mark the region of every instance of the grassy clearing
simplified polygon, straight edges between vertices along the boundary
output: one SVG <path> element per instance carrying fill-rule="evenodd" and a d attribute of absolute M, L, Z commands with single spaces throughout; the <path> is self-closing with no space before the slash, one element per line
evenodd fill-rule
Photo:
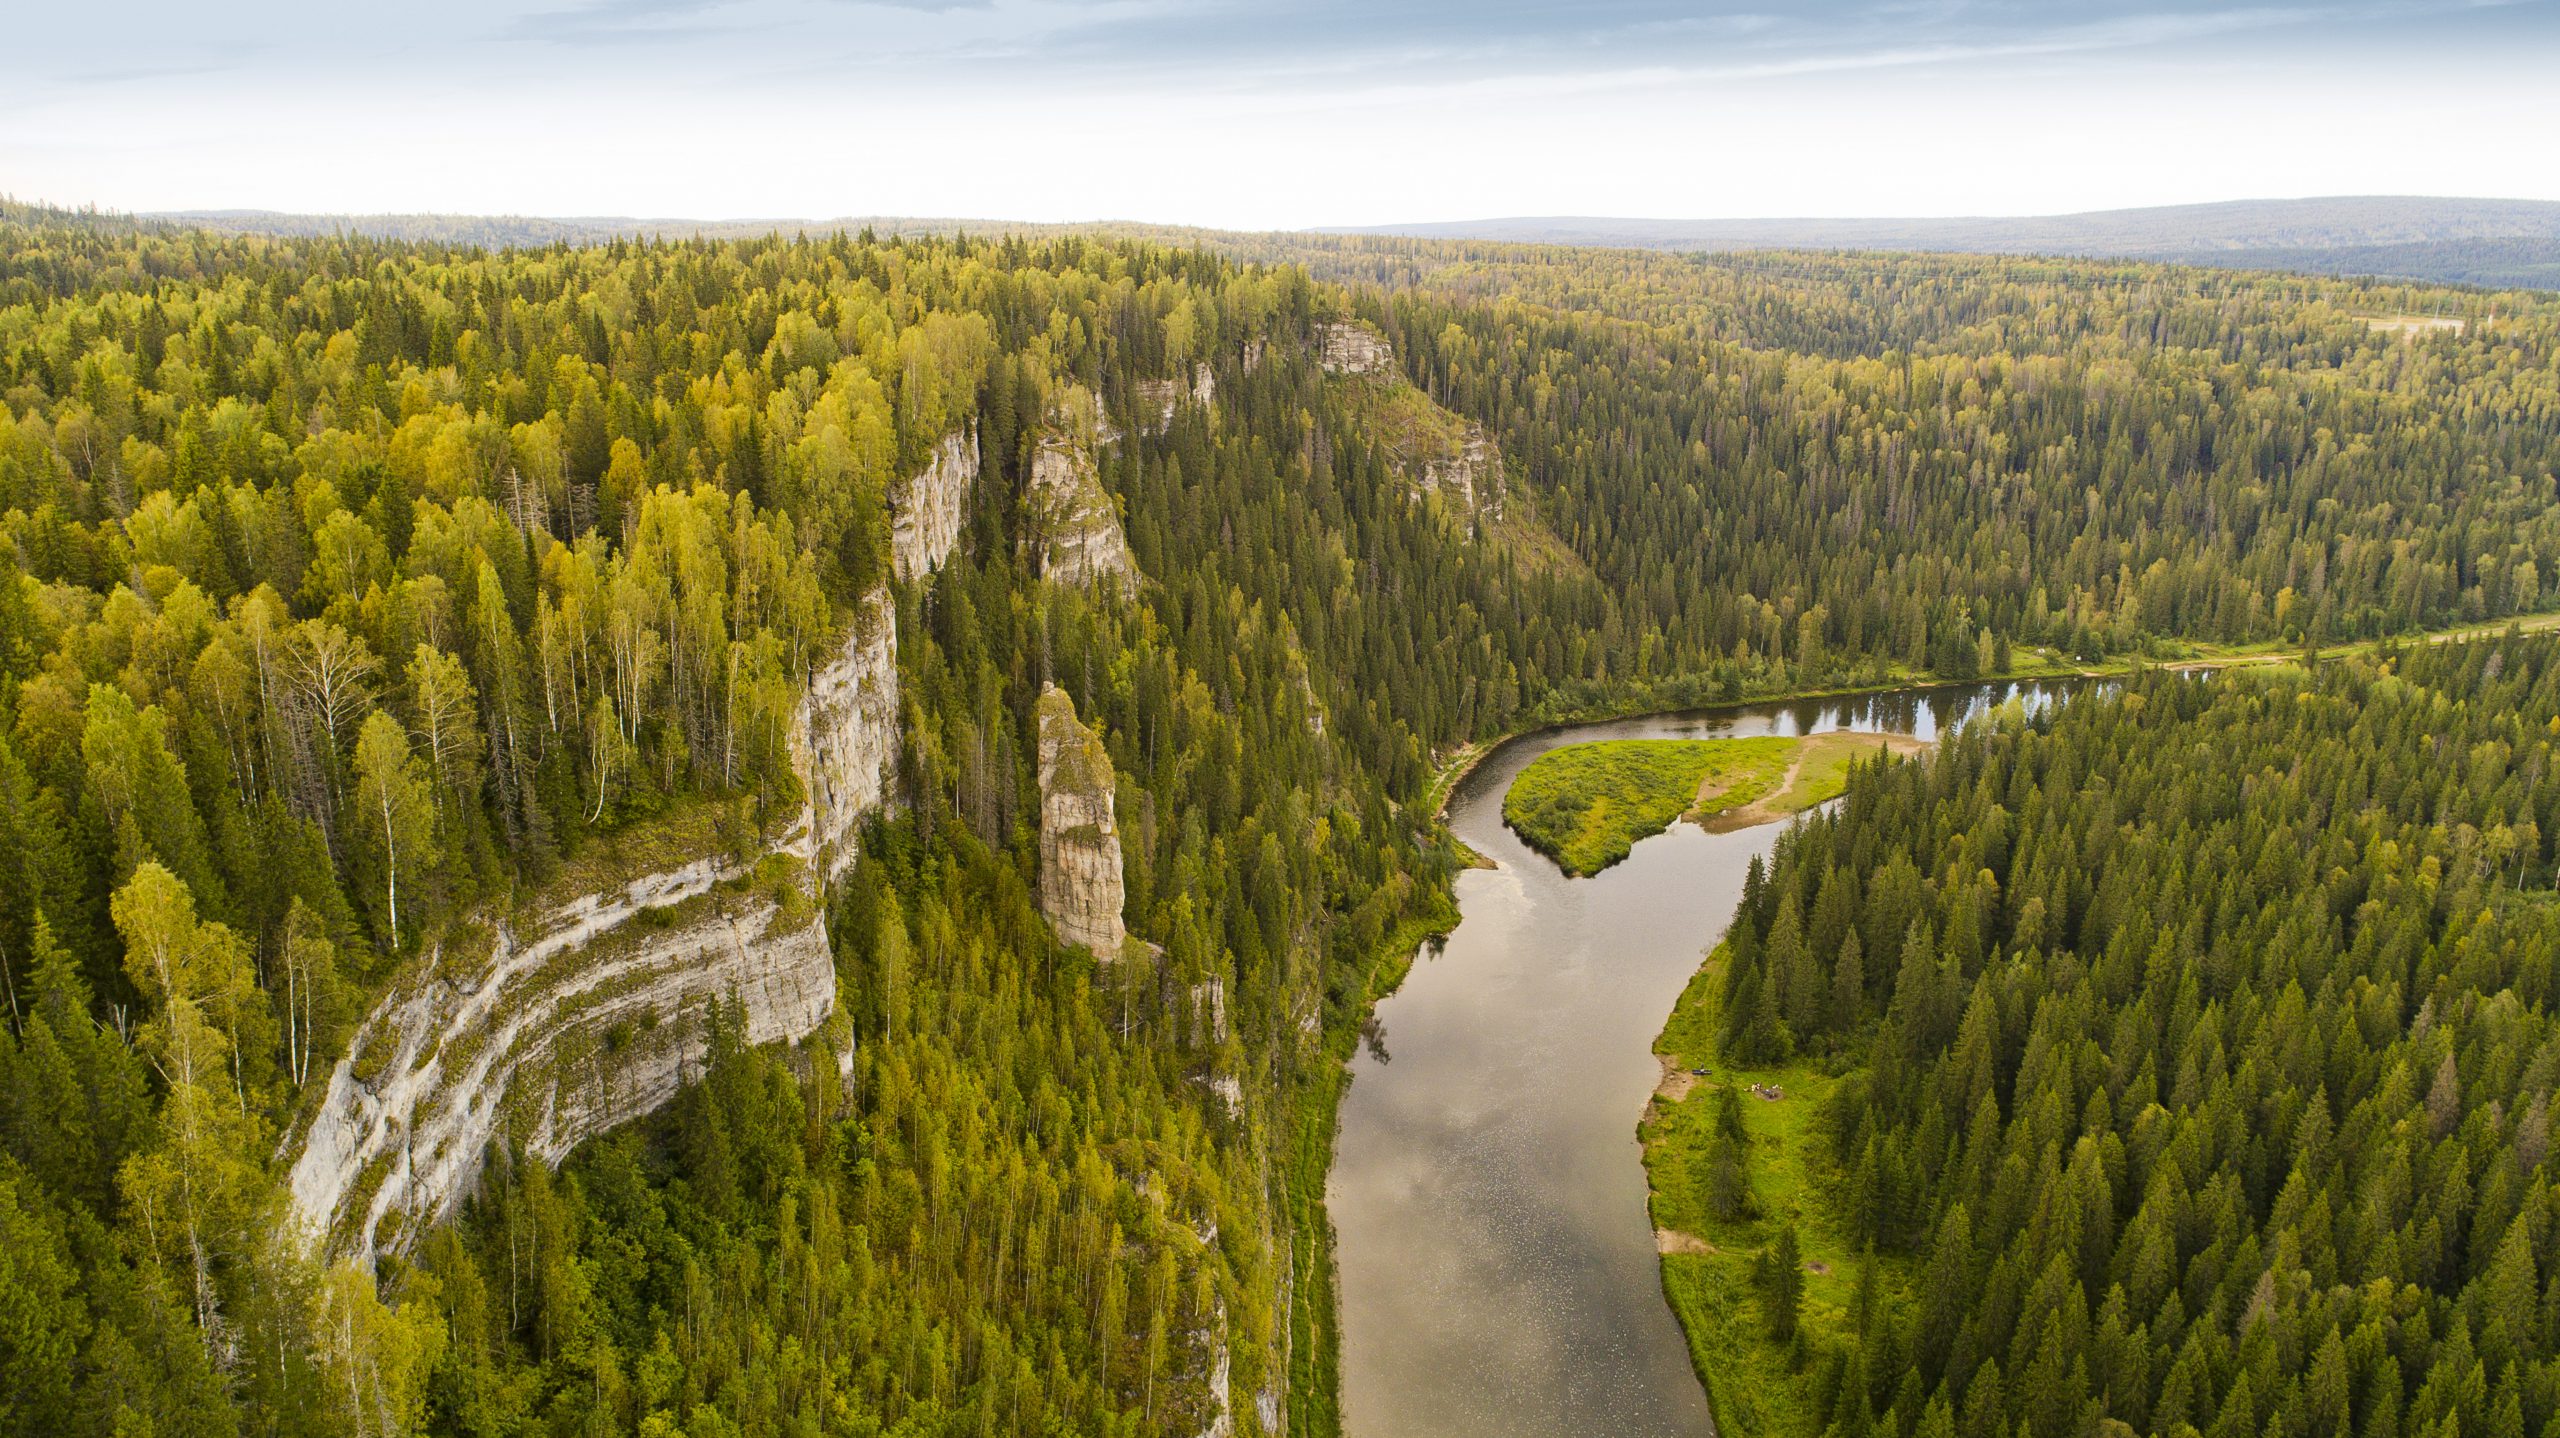
<path fill-rule="evenodd" d="M 1593 874 L 1626 857 L 1634 843 L 1684 816 L 1724 831 L 1774 821 L 1826 801 L 1843 791 L 1851 765 L 1888 747 L 1904 751 L 1921 746 L 1905 737 L 1837 731 L 1804 739 L 1782 736 L 1713 740 L 1614 740 L 1567 746 L 1538 757 L 1517 776 L 1504 798 L 1504 821 L 1532 845 L 1575 876 Z"/>
<path fill-rule="evenodd" d="M 1538 757 L 1515 778 L 1504 798 L 1504 822 L 1571 874 L 1593 874 L 1626 857 L 1634 842 L 1657 832 L 1687 811 L 1720 812 L 1755 800 L 1777 788 L 1786 777 L 1798 740 L 1770 737 L 1734 740 L 1614 740 L 1567 746 Z"/>
<path fill-rule="evenodd" d="M 1788 817 L 1834 798 L 1845 790 L 1851 766 L 1886 752 L 1913 753 L 1925 750 L 1928 744 L 1909 736 L 1858 731 L 1832 731 L 1796 741 L 1798 745 L 1783 782 L 1774 789 L 1740 804 L 1694 809 L 1690 815 L 1715 831 L 1728 832 Z"/>
<path fill-rule="evenodd" d="M 1702 1066 L 1712 1072 L 1676 1101 L 1658 1097 L 1641 1124 L 1654 1224 L 1661 1238 L 1663 1284 L 1710 1396 L 1720 1431 L 1736 1438 L 1815 1434 L 1818 1366 L 1804 1357 L 1850 1338 L 1861 1257 L 1843 1230 L 1829 1197 L 1845 1191 L 1850 1178 L 1830 1160 L 1816 1118 L 1840 1077 L 1806 1062 L 1730 1071 L 1717 1064 L 1715 1041 L 1722 949 L 1693 977 L 1656 1046 L 1678 1075 Z M 1728 1081 L 1737 1087 L 1750 1140 L 1747 1169 L 1758 1214 L 1740 1219 L 1717 1220 L 1706 1205 L 1707 1155 L 1719 1090 Z M 1754 1260 L 1788 1223 L 1794 1226 L 1806 1266 L 1800 1336 L 1795 1345 L 1780 1345 L 1771 1336 L 1751 1277 Z M 1912 1276 L 1908 1259 L 1878 1259 L 1879 1296 L 1907 1295 Z M 1784 1094 L 1774 1101 L 1753 1095 L 1754 1083 Z"/>

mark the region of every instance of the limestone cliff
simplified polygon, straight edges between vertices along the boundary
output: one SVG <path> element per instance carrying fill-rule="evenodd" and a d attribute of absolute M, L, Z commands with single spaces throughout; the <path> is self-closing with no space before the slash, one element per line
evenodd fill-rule
<path fill-rule="evenodd" d="M 1498 520 L 1502 514 L 1506 482 L 1499 449 L 1476 422 L 1465 420 L 1453 452 L 1422 459 L 1419 483 L 1425 492 L 1438 495 L 1463 514 Z"/>
<path fill-rule="evenodd" d="M 791 757 L 807 793 L 802 826 L 790 846 L 830 882 L 855 858 L 853 838 L 860 821 L 883 805 L 897 747 L 899 698 L 893 606 L 886 590 L 875 590 L 860 608 L 838 653 L 814 674 L 790 736 Z"/>
<path fill-rule="evenodd" d="M 1114 772 L 1099 737 L 1077 719 L 1071 698 L 1053 684 L 1044 690 L 1036 710 L 1040 807 L 1040 896 L 1042 911 L 1063 943 L 1086 946 L 1104 960 L 1118 957 L 1128 941 L 1122 915 L 1124 900 L 1123 864 L 1115 815 Z"/>
<path fill-rule="evenodd" d="M 289 1186 L 293 1216 L 314 1240 L 339 1253 L 402 1251 L 472 1191 L 491 1141 L 512 1133 L 536 1160 L 554 1163 L 586 1138 L 664 1104 L 705 1051 L 707 1010 L 714 1000 L 738 1002 L 749 1042 L 797 1041 L 815 1032 L 833 1010 L 837 983 L 819 900 L 822 881 L 849 860 L 858 821 L 882 803 L 896 742 L 895 632 L 885 591 L 864 604 L 839 651 L 815 674 L 791 743 L 808 802 L 776 853 L 745 859 L 728 852 L 707 809 L 682 812 L 639 833 L 608 839 L 532 903 L 454 926 L 373 1008 L 331 1076 L 321 1105 L 293 1147 Z"/>
<path fill-rule="evenodd" d="M 1338 386 L 1362 421 L 1380 439 L 1419 497 L 1435 498 L 1470 534 L 1503 517 L 1507 485 L 1499 448 L 1480 425 L 1448 410 L 1405 379 L 1385 338 L 1359 322 L 1338 322 L 1320 326 L 1317 333 L 1319 367 L 1340 378 Z"/>
<path fill-rule="evenodd" d="M 1138 382 L 1136 394 L 1142 425 L 1148 429 L 1159 430 L 1170 426 L 1181 404 L 1186 398 L 1205 409 L 1213 404 L 1216 392 L 1215 375 L 1207 364 L 1195 362 L 1188 387 L 1179 377 Z"/>
<path fill-rule="evenodd" d="M 1387 340 L 1370 326 L 1355 320 L 1323 324 L 1317 331 L 1319 364 L 1327 373 L 1364 375 L 1391 372 L 1395 366 L 1393 351 Z"/>
<path fill-rule="evenodd" d="M 713 998 L 740 1000 L 752 1042 L 797 1038 L 813 1031 L 833 1007 L 835 977 L 823 925 L 805 896 L 738 888 L 747 872 L 731 860 L 707 858 L 550 908 L 519 933 L 503 920 L 454 935 L 372 1012 L 336 1070 L 289 1175 L 295 1217 L 334 1249 L 362 1254 L 405 1250 L 421 1229 L 449 1216 L 473 1187 L 489 1145 L 516 1115 L 529 1154 L 553 1163 L 586 1137 L 663 1104 L 704 1049 L 703 1012 Z"/>
<path fill-rule="evenodd" d="M 964 519 L 968 495 L 981 468 L 981 453 L 975 429 L 961 429 L 945 437 L 922 470 L 908 479 L 892 496 L 892 545 L 895 574 L 901 581 L 912 580 L 940 568 L 954 550 Z"/>
<path fill-rule="evenodd" d="M 1032 462 L 1027 498 L 1031 539 L 1043 576 L 1064 584 L 1100 589 L 1135 590 L 1138 574 L 1113 498 L 1101 483 L 1096 459 L 1101 448 L 1118 437 L 1101 419 L 1089 393 L 1072 389 L 1042 433 Z"/>

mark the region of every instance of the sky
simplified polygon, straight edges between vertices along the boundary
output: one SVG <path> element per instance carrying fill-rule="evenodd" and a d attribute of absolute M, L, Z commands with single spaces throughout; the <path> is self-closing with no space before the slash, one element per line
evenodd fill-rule
<path fill-rule="evenodd" d="M 1543 214 L 1681 217 L 2027 214 L 2238 198 L 2387 193 L 2560 199 L 2560 0 L 2258 4 L 1965 0 L 1524 3 L 1520 0 L 449 0 L 430 6 L 355 0 L 0 0 L 0 194 L 124 210 L 244 208 L 724 219 L 901 215 L 1059 221 L 1115 219 L 1270 229 Z"/>

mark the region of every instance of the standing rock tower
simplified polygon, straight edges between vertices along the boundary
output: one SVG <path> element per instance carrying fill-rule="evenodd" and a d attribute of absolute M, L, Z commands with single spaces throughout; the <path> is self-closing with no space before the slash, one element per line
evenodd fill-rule
<path fill-rule="evenodd" d="M 1040 897 L 1042 910 L 1062 942 L 1085 946 L 1104 960 L 1117 958 L 1125 947 L 1123 862 L 1115 819 L 1113 766 L 1097 734 L 1078 720 L 1070 696 L 1053 684 L 1045 688 L 1036 707 L 1040 809 Z"/>

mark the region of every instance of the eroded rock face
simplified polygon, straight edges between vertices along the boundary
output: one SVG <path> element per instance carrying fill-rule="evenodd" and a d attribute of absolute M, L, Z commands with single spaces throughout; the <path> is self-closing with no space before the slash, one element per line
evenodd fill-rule
<path fill-rule="evenodd" d="M 1077 719 L 1071 699 L 1053 684 L 1044 690 L 1036 710 L 1040 797 L 1040 896 L 1042 911 L 1063 943 L 1086 946 L 1104 960 L 1118 957 L 1128 942 L 1122 914 L 1125 898 L 1122 857 L 1116 824 L 1113 769 L 1099 737 Z"/>
<path fill-rule="evenodd" d="M 1464 438 L 1455 454 L 1425 461 L 1418 482 L 1425 492 L 1436 494 L 1468 516 L 1499 519 L 1506 486 L 1500 450 L 1477 423 L 1467 421 Z"/>
<path fill-rule="evenodd" d="M 1216 384 L 1214 374 L 1206 363 L 1195 363 L 1188 388 L 1180 378 L 1140 381 L 1137 387 L 1136 396 L 1146 428 L 1160 430 L 1170 425 L 1181 403 L 1186 397 L 1205 409 L 1214 403 Z"/>
<path fill-rule="evenodd" d="M 1396 364 L 1389 342 L 1361 322 L 1336 322 L 1321 326 L 1317 332 L 1319 365 L 1329 375 L 1363 377 L 1353 389 L 1375 399 L 1369 411 L 1398 467 L 1414 486 L 1417 497 L 1436 496 L 1471 534 L 1482 520 L 1500 520 L 1507 486 L 1500 450 L 1480 424 L 1457 415 L 1414 391 Z"/>
<path fill-rule="evenodd" d="M 474 1186 L 489 1147 L 515 1115 L 530 1155 L 554 1163 L 585 1138 L 664 1104 L 705 1050 L 707 1006 L 714 998 L 740 1002 L 751 1043 L 801 1038 L 814 1030 L 834 1007 L 835 975 L 824 926 L 806 898 L 724 888 L 745 878 L 746 866 L 715 856 L 554 907 L 520 935 L 503 921 L 479 930 L 471 947 L 448 946 L 369 1015 L 304 1138 L 288 1179 L 296 1218 L 336 1250 L 365 1255 L 406 1249 L 425 1228 L 450 1216 Z"/>
<path fill-rule="evenodd" d="M 1366 325 L 1355 321 L 1325 323 L 1318 331 L 1318 363 L 1329 374 L 1375 374 L 1393 370 L 1395 363 L 1392 348 L 1382 336 Z"/>
<path fill-rule="evenodd" d="M 861 606 L 836 657 L 814 674 L 790 738 L 792 760 L 807 792 L 802 831 L 795 836 L 794 849 L 831 882 L 855 857 L 854 835 L 861 821 L 884 804 L 898 743 L 898 674 L 896 664 L 894 607 L 885 589 L 874 591 Z"/>
<path fill-rule="evenodd" d="M 1207 1387 L 1211 1410 L 1210 1420 L 1201 1433 L 1200 1438 L 1234 1438 L 1235 1431 L 1231 1392 L 1231 1356 L 1227 1340 L 1225 1306 L 1221 1299 L 1215 1307 L 1209 1331 L 1203 1334 L 1203 1340 L 1212 1345 L 1212 1358 Z M 1214 1243 L 1214 1227 L 1209 1241 Z"/>
<path fill-rule="evenodd" d="M 1032 462 L 1028 493 L 1031 533 L 1044 577 L 1069 585 L 1129 592 L 1136 588 L 1138 572 L 1113 499 L 1100 480 L 1095 455 L 1118 436 L 1100 421 L 1089 394 L 1073 392 L 1044 432 Z"/>
<path fill-rule="evenodd" d="M 893 613 L 883 590 L 863 604 L 837 654 L 814 676 L 791 742 L 808 803 L 777 855 L 760 863 L 717 852 L 632 877 L 600 891 L 554 898 L 528 914 L 494 914 L 460 927 L 376 1005 L 332 1074 L 324 1101 L 294 1150 L 288 1188 L 296 1221 L 328 1250 L 365 1256 L 404 1249 L 472 1192 L 492 1141 L 512 1133 L 538 1162 L 555 1163 L 587 1138 L 665 1104 L 706 1051 L 710 1003 L 736 1001 L 749 1043 L 797 1041 L 815 1032 L 833 1010 L 837 984 L 818 892 L 850 860 L 859 821 L 883 803 L 896 746 L 897 702 Z"/>
<path fill-rule="evenodd" d="M 900 580 L 909 581 L 938 569 L 954 551 L 963 522 L 968 494 L 981 468 L 981 451 L 974 429 L 955 430 L 938 445 L 926 466 L 903 485 L 893 498 L 892 542 L 894 571 Z"/>

